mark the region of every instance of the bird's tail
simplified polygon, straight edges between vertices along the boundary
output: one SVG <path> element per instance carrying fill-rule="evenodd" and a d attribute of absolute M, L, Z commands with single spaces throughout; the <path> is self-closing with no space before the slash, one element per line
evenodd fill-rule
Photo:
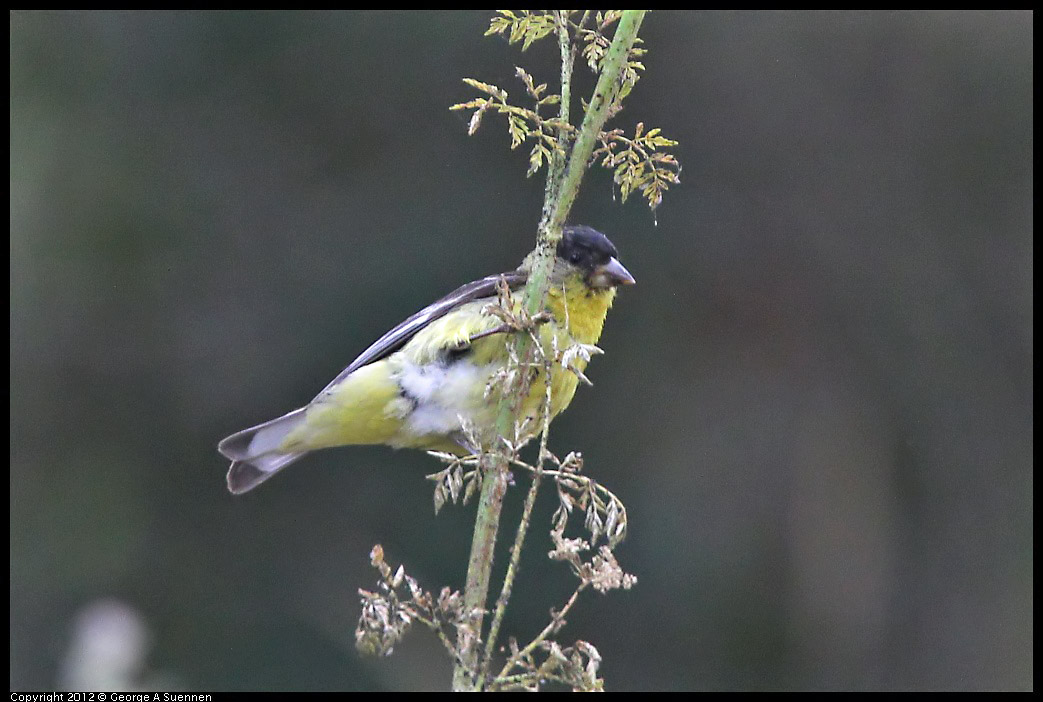
<path fill-rule="evenodd" d="M 233 461 L 227 475 L 228 489 L 234 494 L 242 494 L 254 488 L 290 464 L 304 456 L 306 452 L 281 452 L 279 447 L 288 434 L 303 421 L 306 408 L 300 408 L 280 417 L 233 434 L 218 443 L 218 451 Z"/>

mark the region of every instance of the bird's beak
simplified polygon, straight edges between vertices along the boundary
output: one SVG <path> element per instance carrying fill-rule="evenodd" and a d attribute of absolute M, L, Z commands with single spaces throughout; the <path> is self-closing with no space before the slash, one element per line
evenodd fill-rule
<path fill-rule="evenodd" d="M 620 285 L 634 285 L 636 281 L 626 268 L 613 256 L 608 262 L 594 269 L 591 279 L 592 286 L 605 288 Z"/>

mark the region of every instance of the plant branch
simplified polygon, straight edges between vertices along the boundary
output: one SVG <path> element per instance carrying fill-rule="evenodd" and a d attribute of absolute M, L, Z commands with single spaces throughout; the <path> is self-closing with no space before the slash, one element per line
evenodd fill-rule
<path fill-rule="evenodd" d="M 553 612 L 551 621 L 530 643 L 510 657 L 495 679 L 503 678 L 522 660 L 536 649 L 546 638 L 552 634 L 563 624 L 564 618 L 575 604 L 581 592 L 588 586 L 588 582 L 581 582 L 576 588 L 569 599 L 560 611 Z"/>
<path fill-rule="evenodd" d="M 538 458 L 533 471 L 532 481 L 524 504 L 522 517 L 517 530 L 510 560 L 496 605 L 485 648 L 485 653 L 480 668 L 480 678 L 485 679 L 494 651 L 499 632 L 513 588 L 513 584 L 518 571 L 522 550 L 542 477 L 544 461 L 549 454 L 547 447 L 551 414 L 552 393 L 551 388 L 551 360 L 535 337 L 534 333 L 530 331 L 535 347 L 540 353 L 544 367 L 545 389 L 542 433 Z"/>
<path fill-rule="evenodd" d="M 586 170 L 599 134 L 619 93 L 624 69 L 646 11 L 642 10 L 628 10 L 623 12 L 612 41 L 602 65 L 602 71 L 585 115 L 580 131 L 573 148 L 563 182 L 548 227 L 552 231 L 560 231 L 576 198 L 582 178 Z"/>

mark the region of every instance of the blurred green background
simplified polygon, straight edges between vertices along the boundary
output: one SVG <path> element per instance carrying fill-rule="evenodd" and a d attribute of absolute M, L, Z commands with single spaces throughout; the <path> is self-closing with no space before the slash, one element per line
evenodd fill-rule
<path fill-rule="evenodd" d="M 362 349 L 397 321 L 465 281 L 515 266 L 533 244 L 543 181 L 525 178 L 526 152 L 510 152 L 503 123 L 489 115 L 476 137 L 466 137 L 467 115 L 446 109 L 474 94 L 460 79 L 478 77 L 523 95 L 514 65 L 556 84 L 556 46 L 538 43 L 523 55 L 500 38 L 483 38 L 489 13 L 14 13 L 11 23 L 11 688 L 82 684 L 93 655 L 134 684 L 199 689 L 445 689 L 451 666 L 432 633 L 417 628 L 388 660 L 360 658 L 353 646 L 359 587 L 375 586 L 367 555 L 375 542 L 428 588 L 462 587 L 474 507 L 449 506 L 435 518 L 427 474 L 439 466 L 423 454 L 357 447 L 318 453 L 253 494 L 231 498 L 215 443 L 226 434 L 304 404 Z M 1029 689 L 1032 685 L 1032 14 L 1025 12 L 895 13 L 655 13 L 643 25 L 647 71 L 614 124 L 631 131 L 638 120 L 676 139 L 685 171 L 654 219 L 640 201 L 613 202 L 609 173 L 592 171 L 571 218 L 607 232 L 639 284 L 621 293 L 589 373 L 593 381 L 554 426 L 552 449 L 584 451 L 590 471 L 628 504 L 632 531 L 617 555 L 640 580 L 635 590 L 582 598 L 560 640 L 589 639 L 601 650 L 609 689 Z M 530 638 L 572 589 L 571 575 L 545 557 L 550 538 L 535 529 L 504 630 Z M 556 499 L 545 490 L 537 518 L 547 521 Z"/>

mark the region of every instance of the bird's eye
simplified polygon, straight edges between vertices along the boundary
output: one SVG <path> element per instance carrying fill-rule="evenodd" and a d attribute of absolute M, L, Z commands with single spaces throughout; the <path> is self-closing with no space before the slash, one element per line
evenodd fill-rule
<path fill-rule="evenodd" d="M 582 254 L 579 252 L 573 252 L 569 257 L 570 262 L 574 264 L 578 264 L 582 259 Z"/>

